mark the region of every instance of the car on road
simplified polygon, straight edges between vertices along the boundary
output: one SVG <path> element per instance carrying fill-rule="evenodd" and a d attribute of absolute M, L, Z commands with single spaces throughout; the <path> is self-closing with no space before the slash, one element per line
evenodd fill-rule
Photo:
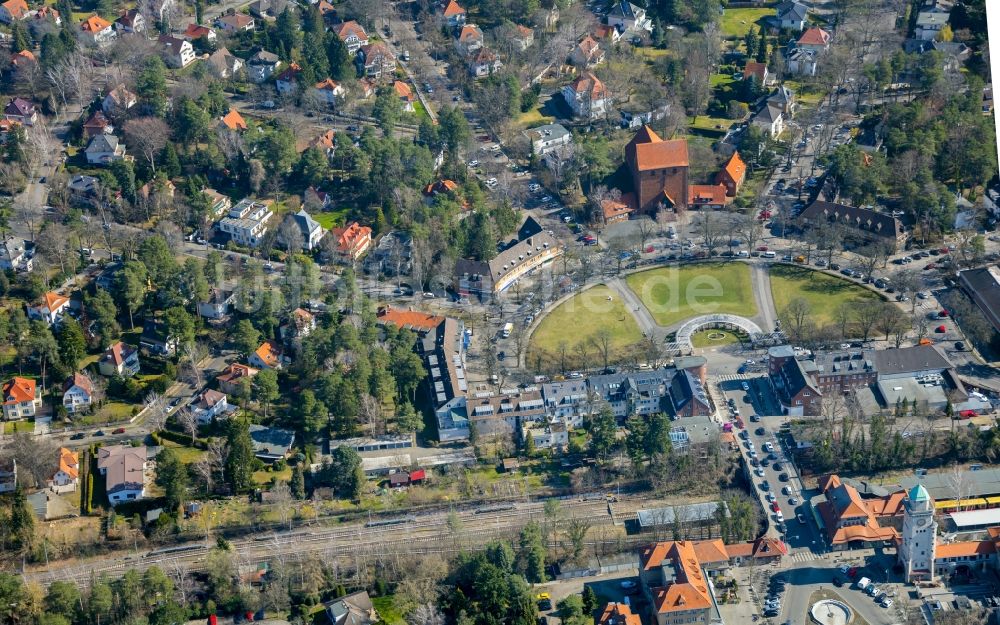
<path fill-rule="evenodd" d="M 833 585 L 838 588 L 843 586 L 845 584 L 844 583 L 843 579 L 836 575 L 833 579 Z"/>
<path fill-rule="evenodd" d="M 757 477 L 761 477 L 761 478 L 765 477 L 765 472 L 763 468 L 759 466 L 755 468 L 754 472 Z"/>
<path fill-rule="evenodd" d="M 759 436 L 763 436 L 767 433 L 764 427 L 759 427 L 755 430 L 755 434 Z"/>
<path fill-rule="evenodd" d="M 505 359 L 506 357 L 506 355 L 504 351 L 501 351 L 497 353 L 497 359 L 501 361 Z"/>
<path fill-rule="evenodd" d="M 797 498 L 796 497 L 792 497 L 788 499 L 789 505 L 795 506 L 799 503 Z"/>
<path fill-rule="evenodd" d="M 478 160 L 474 159 L 470 161 L 469 161 L 468 165 L 473 168 L 478 167 L 480 163 Z"/>
<path fill-rule="evenodd" d="M 779 477 L 779 481 L 783 482 L 787 482 L 789 479 L 789 477 L 787 473 L 780 473 L 778 477 Z"/>
<path fill-rule="evenodd" d="M 97 437 L 101 437 L 105 436 L 105 432 L 102 430 L 97 430 L 99 431 L 95 431 L 92 436 Z"/>
<path fill-rule="evenodd" d="M 112 433 L 116 435 L 125 433 L 125 428 L 121 427 L 114 429 Z"/>
<path fill-rule="evenodd" d="M 797 514 L 796 517 L 797 521 L 802 524 L 805 524 L 806 522 L 805 516 L 802 514 Z"/>
<path fill-rule="evenodd" d="M 887 597 L 883 597 L 879 605 L 884 608 L 886 609 L 891 608 L 893 604 L 893 600 Z"/>
<path fill-rule="evenodd" d="M 745 381 L 744 380 L 741 384 L 743 391 L 747 392 L 751 391 L 750 390 L 749 384 Z"/>
<path fill-rule="evenodd" d="M 769 491 L 770 490 L 770 486 L 769 482 L 765 480 L 760 483 L 760 488 L 765 491 Z"/>
<path fill-rule="evenodd" d="M 771 502 L 770 507 L 773 512 L 779 512 L 780 510 L 779 504 L 776 502 Z"/>
<path fill-rule="evenodd" d="M 70 440 L 80 440 L 85 438 L 87 434 L 80 432 L 76 433 L 74 433 L 70 438 Z"/>
<path fill-rule="evenodd" d="M 623 580 L 620 584 L 620 588 L 627 589 L 636 588 L 637 584 L 634 580 Z"/>
<path fill-rule="evenodd" d="M 781 471 L 783 470 L 783 466 L 781 462 L 774 462 L 772 469 L 776 471 Z"/>
<path fill-rule="evenodd" d="M 955 342 L 954 346 L 957 351 L 964 351 L 966 348 L 964 342 L 958 341 L 959 342 Z"/>

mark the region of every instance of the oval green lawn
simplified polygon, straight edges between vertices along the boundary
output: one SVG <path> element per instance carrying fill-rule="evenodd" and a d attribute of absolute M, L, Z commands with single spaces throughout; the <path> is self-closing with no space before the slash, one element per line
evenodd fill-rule
<path fill-rule="evenodd" d="M 627 310 L 621 297 L 606 285 L 601 284 L 587 289 L 567 300 L 545 315 L 530 337 L 528 349 L 528 362 L 532 367 L 539 357 L 548 365 L 559 367 L 558 347 L 564 341 L 568 349 L 567 359 L 573 369 L 580 366 L 574 347 L 582 342 L 588 346 L 589 360 L 592 366 L 603 359 L 594 343 L 600 328 L 606 328 L 611 332 L 610 351 L 617 355 L 616 361 L 623 358 L 628 348 L 640 342 L 643 336 L 633 315 Z"/>
<path fill-rule="evenodd" d="M 795 298 L 804 298 L 809 302 L 811 310 L 811 320 L 821 328 L 835 323 L 834 312 L 840 304 L 860 301 L 866 299 L 882 299 L 878 294 L 870 290 L 841 277 L 801 266 L 777 264 L 770 267 L 770 284 L 776 312 L 780 315 Z"/>
<path fill-rule="evenodd" d="M 712 262 L 677 266 L 662 267 L 632 274 L 626 277 L 627 284 L 639 297 L 659 326 L 669 326 L 692 317 L 705 314 L 724 313 L 753 317 L 758 313 L 752 290 L 749 265 L 738 262 Z"/>

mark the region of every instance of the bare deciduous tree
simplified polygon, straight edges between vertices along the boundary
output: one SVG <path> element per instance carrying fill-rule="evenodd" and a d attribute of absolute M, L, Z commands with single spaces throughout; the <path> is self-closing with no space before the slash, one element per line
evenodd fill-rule
<path fill-rule="evenodd" d="M 167 143 L 170 135 L 170 129 L 164 121 L 157 117 L 148 116 L 128 120 L 124 126 L 124 130 L 127 143 L 132 149 L 140 152 L 147 160 L 153 173 L 156 173 L 156 158 Z"/>

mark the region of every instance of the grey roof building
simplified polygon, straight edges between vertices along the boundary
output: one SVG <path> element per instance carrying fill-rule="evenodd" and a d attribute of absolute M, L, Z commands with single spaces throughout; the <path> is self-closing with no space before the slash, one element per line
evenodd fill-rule
<path fill-rule="evenodd" d="M 270 463 L 286 457 L 290 451 L 294 441 L 295 433 L 289 430 L 267 427 L 255 424 L 251 424 L 249 428 L 255 456 L 265 462 Z"/>
<path fill-rule="evenodd" d="M 973 300 L 996 331 L 1000 333 L 1000 266 L 993 265 L 988 267 L 966 270 L 959 273 L 959 282 L 963 290 Z"/>
<path fill-rule="evenodd" d="M 842 204 L 817 200 L 804 209 L 798 219 L 803 230 L 823 222 L 839 226 L 860 242 L 882 242 L 890 246 L 894 251 L 905 242 L 906 237 L 902 223 L 895 217 L 890 214 L 866 208 L 850 206 Z"/>

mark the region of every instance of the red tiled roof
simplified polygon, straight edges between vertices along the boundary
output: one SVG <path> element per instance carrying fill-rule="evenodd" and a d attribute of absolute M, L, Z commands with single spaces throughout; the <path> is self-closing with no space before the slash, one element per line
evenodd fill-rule
<path fill-rule="evenodd" d="M 445 17 L 450 17 L 456 15 L 465 14 L 466 10 L 462 7 L 454 0 L 450 0 L 443 13 Z"/>
<path fill-rule="evenodd" d="M 426 332 L 436 328 L 445 321 L 444 317 L 429 314 L 417 311 L 394 309 L 388 306 L 379 309 L 377 315 L 377 320 L 382 323 L 389 323 L 398 327 L 413 330 L 420 332 Z"/>
<path fill-rule="evenodd" d="M 64 447 L 58 449 L 59 456 L 58 465 L 58 469 L 64 473 L 72 479 L 78 478 L 78 462 L 76 453 L 69 449 Z"/>
<path fill-rule="evenodd" d="M 570 85 L 575 93 L 588 93 L 592 100 L 605 97 L 606 91 L 605 87 L 601 81 L 591 72 L 584 72 L 577 77 Z"/>
<path fill-rule="evenodd" d="M 35 380 L 21 377 L 14 377 L 5 384 L 2 389 L 3 393 L 3 404 L 14 404 L 22 402 L 33 402 L 36 394 L 36 384 Z"/>
<path fill-rule="evenodd" d="M 734 152 L 733 154 L 724 166 L 722 171 L 733 181 L 738 183 L 744 178 L 746 171 L 746 165 L 738 152 Z"/>
<path fill-rule="evenodd" d="M 830 40 L 830 33 L 818 27 L 813 27 L 805 30 L 798 40 L 799 45 L 819 45 L 824 46 L 828 44 Z"/>
<path fill-rule="evenodd" d="M 80 372 L 76 372 L 69 377 L 64 384 L 64 393 L 75 386 L 76 386 L 84 390 L 89 395 L 93 395 L 93 384 L 89 377 Z"/>
<path fill-rule="evenodd" d="M 235 381 L 245 377 L 251 378 L 257 374 L 259 370 L 250 366 L 238 363 L 231 363 L 216 379 L 223 383 Z"/>
<path fill-rule="evenodd" d="M 689 163 L 687 144 L 684 139 L 668 140 L 662 140 L 649 126 L 644 126 L 633 138 L 626 147 L 626 152 L 632 154 L 632 160 L 639 171 L 662 169 L 672 167 L 687 167 Z"/>
<path fill-rule="evenodd" d="M 632 613 L 630 606 L 624 603 L 608 602 L 597 621 L 597 625 L 642 625 L 641 620 L 639 615 Z"/>
<path fill-rule="evenodd" d="M 362 41 L 366 41 L 368 38 L 367 34 L 363 27 L 357 22 L 353 20 L 349 20 L 336 27 L 336 33 L 341 40 L 345 40 L 352 34 Z"/>
<path fill-rule="evenodd" d="M 6 8 L 13 19 L 21 19 L 29 9 L 29 8 L 25 0 L 8 0 L 0 5 Z"/>
<path fill-rule="evenodd" d="M 245 120 L 236 108 L 230 108 L 229 112 L 221 118 L 221 122 L 228 128 L 231 130 L 246 130 L 248 127 Z"/>
<path fill-rule="evenodd" d="M 189 24 L 183 34 L 183 35 L 192 39 L 197 39 L 208 36 L 214 32 L 212 29 L 202 25 L 194 24 Z"/>
<path fill-rule="evenodd" d="M 257 349 L 255 353 L 260 360 L 271 367 L 275 367 L 280 363 L 280 359 L 282 352 L 280 345 L 272 340 L 265 340 Z"/>
<path fill-rule="evenodd" d="M 757 62 L 747 62 L 743 73 L 744 79 L 754 76 L 761 84 L 764 80 L 767 72 L 766 64 Z"/>
<path fill-rule="evenodd" d="M 688 190 L 688 201 L 692 206 L 703 205 L 724 205 L 727 201 L 726 186 L 719 184 L 717 185 L 689 185 Z"/>
<path fill-rule="evenodd" d="M 340 87 L 340 83 L 336 81 L 331 78 L 327 78 L 319 82 L 314 85 L 314 88 L 320 90 L 335 91 Z"/>
<path fill-rule="evenodd" d="M 81 21 L 81 28 L 84 32 L 88 32 L 94 34 L 102 31 L 111 26 L 111 23 L 97 15 L 93 15 Z"/>
<path fill-rule="evenodd" d="M 986 541 L 965 541 L 947 544 L 937 544 L 935 551 L 935 559 L 941 559 L 953 557 L 967 557 L 975 555 L 990 555 L 996 553 L 996 548 L 992 540 Z"/>

